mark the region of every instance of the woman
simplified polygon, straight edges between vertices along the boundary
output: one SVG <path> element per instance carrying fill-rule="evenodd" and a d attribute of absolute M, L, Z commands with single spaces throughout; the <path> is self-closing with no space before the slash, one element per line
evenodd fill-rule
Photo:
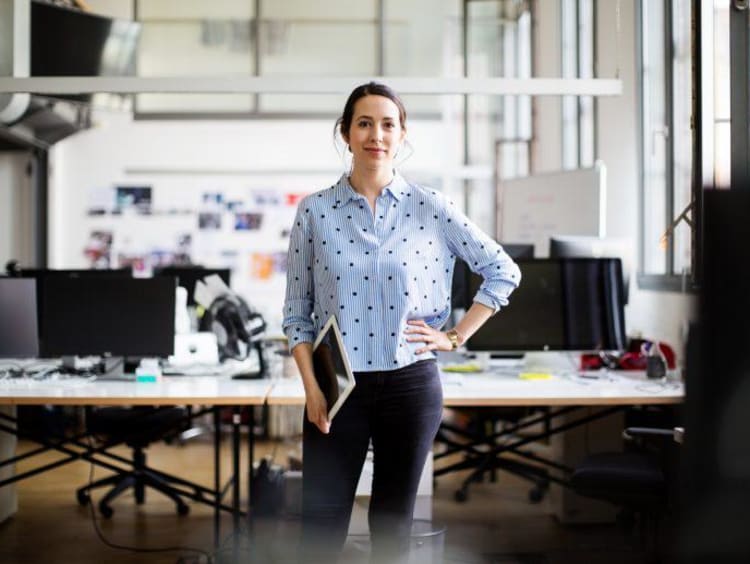
<path fill-rule="evenodd" d="M 307 400 L 303 444 L 303 510 L 302 555 L 307 561 L 334 561 L 346 538 L 355 492 L 370 440 L 373 446 L 374 474 L 368 515 L 374 561 L 395 562 L 407 553 L 417 486 L 441 419 L 442 390 L 434 352 L 454 350 L 504 305 L 520 280 L 520 270 L 499 245 L 481 231 L 439 193 L 406 181 L 393 168 L 393 161 L 406 138 L 406 111 L 399 97 L 386 85 L 370 83 L 354 88 L 336 125 L 352 156 L 352 168 L 334 186 L 305 197 L 299 205 L 291 235 L 283 327 L 302 377 Z M 336 315 L 357 384 L 332 423 L 327 420 L 326 402 L 312 370 L 312 345 L 317 332 L 331 315 Z M 452 269 L 457 255 L 485 278 L 472 306 L 454 329 L 443 333 L 440 328 L 449 316 Z"/>

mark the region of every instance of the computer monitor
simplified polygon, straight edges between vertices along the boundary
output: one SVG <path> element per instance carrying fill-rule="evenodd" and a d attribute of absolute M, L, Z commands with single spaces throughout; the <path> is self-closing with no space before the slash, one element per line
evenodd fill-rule
<path fill-rule="evenodd" d="M 38 356 L 38 336 L 36 285 L 34 280 L 0 277 L 0 358 L 33 358 Z"/>
<path fill-rule="evenodd" d="M 618 258 L 622 261 L 624 296 L 624 303 L 628 304 L 629 288 L 629 282 L 635 266 L 635 256 L 634 243 L 630 239 L 622 238 L 587 236 L 569 236 L 557 235 L 550 237 L 550 257 L 570 257 Z"/>
<path fill-rule="evenodd" d="M 509 304 L 484 324 L 467 342 L 466 347 L 470 351 L 507 352 L 586 350 L 624 350 L 626 345 L 621 264 L 619 259 L 599 259 L 571 258 L 567 259 L 517 259 L 522 275 L 521 284 L 510 297 Z M 470 273 L 467 285 L 470 295 L 475 295 L 482 282 L 482 278 Z"/>
<path fill-rule="evenodd" d="M 44 309 L 44 298 L 43 285 L 45 280 L 49 278 L 93 278 L 91 279 L 132 277 L 132 269 L 128 267 L 116 269 L 61 269 L 39 268 L 24 268 L 13 271 L 12 276 L 24 278 L 32 278 L 36 280 L 37 320 L 38 325 L 41 331 L 42 321 L 42 312 Z"/>
<path fill-rule="evenodd" d="M 41 310 L 41 353 L 45 357 L 98 355 L 140 357 L 166 357 L 173 354 L 175 327 L 175 296 L 176 282 L 174 278 L 164 277 L 147 279 L 118 277 L 104 278 L 87 278 L 47 277 L 41 284 L 44 305 Z"/>
<path fill-rule="evenodd" d="M 211 275 L 216 274 L 224 281 L 227 286 L 230 286 L 231 272 L 229 268 L 206 268 L 195 265 L 187 266 L 171 266 L 156 268 L 154 271 L 154 276 L 169 276 L 177 278 L 179 286 L 183 287 L 187 290 L 189 306 L 195 306 L 194 291 L 197 282 Z"/>
<path fill-rule="evenodd" d="M 452 281 L 452 288 L 451 292 L 453 309 L 468 309 L 471 305 L 474 295 L 467 292 L 467 284 L 468 276 L 471 272 L 467 264 L 462 260 L 457 258 L 455 262 Z M 503 243 L 502 246 L 506 253 L 513 259 L 522 258 L 534 258 L 534 245 L 526 243 L 515 244 L 513 243 Z"/>

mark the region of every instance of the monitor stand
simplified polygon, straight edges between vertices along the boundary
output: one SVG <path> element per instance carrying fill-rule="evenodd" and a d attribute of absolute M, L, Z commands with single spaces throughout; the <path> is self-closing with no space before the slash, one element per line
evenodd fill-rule
<path fill-rule="evenodd" d="M 103 356 L 97 362 L 94 357 L 82 357 L 71 355 L 62 357 L 61 368 L 63 372 L 74 374 L 88 373 L 97 375 L 99 379 L 120 379 L 124 378 L 125 370 L 124 357 Z"/>

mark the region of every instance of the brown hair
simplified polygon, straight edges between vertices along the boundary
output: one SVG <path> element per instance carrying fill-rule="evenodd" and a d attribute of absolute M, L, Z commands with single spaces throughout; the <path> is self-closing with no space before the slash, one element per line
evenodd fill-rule
<path fill-rule="evenodd" d="M 355 105 L 358 100 L 368 95 L 376 95 L 385 97 L 389 99 L 397 106 L 399 113 L 400 125 L 404 130 L 406 125 L 406 111 L 403 103 L 398 95 L 389 87 L 381 83 L 374 82 L 370 82 L 357 87 L 352 91 L 347 100 L 342 115 L 336 122 L 334 129 L 334 136 L 337 129 L 345 139 L 351 127 Z"/>

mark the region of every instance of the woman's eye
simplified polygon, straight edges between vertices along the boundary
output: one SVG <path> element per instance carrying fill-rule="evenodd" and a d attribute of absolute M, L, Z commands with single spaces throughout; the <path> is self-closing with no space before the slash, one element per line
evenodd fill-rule
<path fill-rule="evenodd" d="M 369 125 L 367 121 L 360 121 L 358 124 L 359 127 L 367 127 Z"/>

